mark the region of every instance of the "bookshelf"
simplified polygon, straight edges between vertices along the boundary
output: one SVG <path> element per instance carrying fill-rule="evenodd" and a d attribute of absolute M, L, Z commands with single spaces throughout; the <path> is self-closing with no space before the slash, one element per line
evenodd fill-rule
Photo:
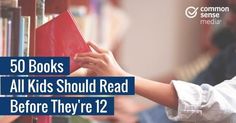
<path fill-rule="evenodd" d="M 78 25 L 82 34 L 87 41 L 97 41 L 98 44 L 103 42 L 104 36 L 103 32 L 105 27 L 103 22 L 105 22 L 102 13 L 102 8 L 105 2 L 103 2 L 96 0 L 0 0 L 0 27 L 1 23 L 2 14 L 6 14 L 2 10 L 3 6 L 2 2 L 6 2 L 8 3 L 10 1 L 14 2 L 14 5 L 8 5 L 4 7 L 9 8 L 15 8 L 19 9 L 18 13 L 20 14 L 14 23 L 20 26 L 15 26 L 17 30 L 13 29 L 14 31 L 14 35 L 9 36 L 9 42 L 16 42 L 13 46 L 5 47 L 2 45 L 5 40 L 6 43 L 7 38 L 5 34 L 5 38 L 1 36 L 5 30 L 0 28 L 0 56 L 35 56 L 36 42 L 35 43 L 36 37 L 36 28 L 42 24 L 48 21 L 54 17 L 68 9 L 75 8 L 81 11 L 79 12 L 77 11 L 75 19 L 80 22 Z M 51 116 L 0 116 L 0 123 L 51 123 Z M 40 1 L 44 6 L 39 6 Z M 11 49 L 8 51 L 11 53 L 8 53 L 7 49 Z M 42 118 L 45 121 L 41 121 Z M 9 51 L 13 50 L 12 53 Z M 44 10 L 39 10 L 39 8 Z M 43 16 L 44 18 L 39 18 Z M 24 45 L 22 48 L 22 43 Z M 43 19 L 43 23 L 41 22 Z M 12 30 L 8 30 L 9 32 Z"/>
<path fill-rule="evenodd" d="M 3 53 L 0 55 L 9 56 L 19 56 L 20 38 L 21 33 L 19 32 L 23 30 L 18 29 L 21 28 L 21 20 L 20 18 L 24 16 L 29 16 L 31 20 L 30 23 L 29 32 L 30 37 L 29 42 L 31 42 L 31 46 L 30 46 L 29 50 L 33 50 L 34 48 L 35 31 L 35 27 L 36 5 L 36 0 L 13 0 L 9 2 L 13 2 L 10 4 L 16 4 L 14 5 L 4 6 L 4 5 L 0 7 L 2 8 L 6 7 L 7 8 L 15 9 L 17 14 L 14 14 L 12 22 L 13 22 L 12 27 L 13 31 L 11 32 L 13 33 L 11 37 L 11 44 L 15 44 L 14 45 L 10 47 L 12 48 L 11 53 L 7 53 L 3 54 Z M 13 122 L 18 123 L 31 123 L 32 119 L 32 117 L 28 116 L 4 116 L 0 118 L 0 122 L 3 123 L 9 123 Z M 1 1 L 1 4 L 4 4 L 5 0 Z M 2 15 L 9 12 L 3 12 L 2 10 Z M 5 42 L 10 41 L 8 40 L 4 42 L 7 43 Z M 4 41 L 3 39 L 0 40 Z M 32 55 L 33 57 L 33 54 L 29 54 Z M 4 48 L 3 48 L 1 49 L 6 49 Z M 4 18 L 3 15 L 2 17 Z M 18 49 L 16 50 L 13 49 Z M 2 37 L 4 37 L 3 35 Z"/>
<path fill-rule="evenodd" d="M 37 4 L 40 0 L 2 0 L 0 2 L 0 17 L 3 18 L 3 15 L 9 12 L 4 12 L 5 10 L 3 12 L 3 8 L 15 8 L 20 9 L 15 11 L 21 15 L 17 16 L 13 16 L 13 25 L 11 26 L 17 27 L 17 29 L 13 28 L 8 32 L 13 31 L 11 38 L 10 36 L 11 40 L 12 46 L 4 48 L 1 44 L 0 47 L 0 56 L 19 56 L 19 52 L 18 54 L 20 43 L 19 45 L 20 39 L 20 32 L 23 30 L 18 29 L 19 26 L 19 29 L 21 24 L 22 24 L 20 19 L 15 17 L 21 17 L 25 16 L 30 18 L 29 27 L 28 38 L 29 36 L 29 44 L 28 51 L 29 49 L 28 55 L 31 56 L 35 56 L 35 41 L 36 33 L 35 33 L 37 25 Z M 74 6 L 83 5 L 89 6 L 90 2 L 90 0 L 41 0 L 42 1 L 44 2 L 45 6 L 45 10 L 44 10 L 46 15 L 55 14 L 59 14 L 66 10 L 72 5 Z M 37 123 L 38 116 L 0 116 L 0 123 Z M 46 122 L 44 121 L 43 123 L 50 123 L 51 118 L 48 116 L 39 116 L 41 119 L 45 119 L 46 117 L 47 121 Z M 11 52 L 7 54 L 7 49 L 9 49 L 11 47 L 12 51 Z M 3 43 L 3 38 L 5 37 L 0 37 L 0 43 Z M 0 35 L 1 33 L 5 33 L 1 27 Z M 5 36 L 6 40 L 7 42 L 7 36 L 6 38 Z M 18 50 L 13 50 L 13 49 L 17 49 Z M 2 53 L 6 51 L 6 53 Z"/>

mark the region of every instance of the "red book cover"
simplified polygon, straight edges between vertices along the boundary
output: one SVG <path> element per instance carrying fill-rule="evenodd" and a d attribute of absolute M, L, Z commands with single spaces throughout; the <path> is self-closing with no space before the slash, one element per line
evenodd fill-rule
<path fill-rule="evenodd" d="M 89 52 L 90 50 L 89 46 L 87 45 L 77 27 L 70 12 L 69 11 L 65 11 L 57 17 L 36 29 L 36 35 L 35 52 L 35 56 L 40 56 L 55 57 L 53 56 L 60 57 L 70 57 L 70 72 L 73 72 L 79 68 L 80 68 L 80 66 L 76 61 L 75 63 L 73 59 L 76 53 Z"/>

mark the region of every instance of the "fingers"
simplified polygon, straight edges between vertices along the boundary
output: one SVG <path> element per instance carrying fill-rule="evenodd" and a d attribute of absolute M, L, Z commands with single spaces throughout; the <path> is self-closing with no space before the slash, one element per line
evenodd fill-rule
<path fill-rule="evenodd" d="M 78 57 L 87 57 L 98 58 L 102 55 L 96 53 L 90 52 L 85 52 L 87 53 L 83 53 L 77 54 L 75 55 L 74 60 L 76 60 L 77 62 Z"/>
<path fill-rule="evenodd" d="M 84 57 L 89 57 L 99 60 L 103 60 L 101 61 L 107 62 L 109 58 L 108 57 L 105 53 L 100 53 L 86 52 L 87 53 L 83 53 L 77 54 L 75 55 L 74 60 L 78 62 L 82 62 L 78 59 L 80 59 Z"/>
<path fill-rule="evenodd" d="M 99 69 L 101 69 L 104 64 L 105 66 L 105 62 L 102 60 L 98 58 L 94 58 L 89 56 L 85 56 L 81 57 L 80 56 L 76 58 L 76 62 L 77 60 L 80 64 L 81 62 L 81 67 L 91 69 L 89 70 L 95 71 L 99 71 Z"/>
<path fill-rule="evenodd" d="M 80 63 L 81 67 L 91 69 L 89 70 L 96 71 L 96 73 L 100 71 L 102 73 L 101 71 L 104 69 L 109 61 L 109 52 L 99 47 L 95 44 L 91 42 L 88 43 L 88 44 L 91 48 L 95 50 L 95 52 L 91 52 L 81 53 L 75 55 L 74 60 L 79 63 Z"/>
<path fill-rule="evenodd" d="M 86 56 L 82 57 L 77 57 L 76 60 L 79 60 L 77 61 L 83 64 L 89 64 L 98 65 L 102 64 L 102 60 L 97 59 L 92 57 Z"/>
<path fill-rule="evenodd" d="M 74 60 L 80 63 L 83 63 L 81 62 L 86 63 L 92 63 L 97 64 L 101 62 L 106 59 L 103 54 L 100 54 L 89 52 L 87 53 L 76 54 L 76 57 L 75 55 Z"/>
<path fill-rule="evenodd" d="M 93 48 L 96 52 L 101 53 L 105 52 L 105 50 L 99 47 L 94 43 L 90 42 L 88 42 L 88 45 Z"/>

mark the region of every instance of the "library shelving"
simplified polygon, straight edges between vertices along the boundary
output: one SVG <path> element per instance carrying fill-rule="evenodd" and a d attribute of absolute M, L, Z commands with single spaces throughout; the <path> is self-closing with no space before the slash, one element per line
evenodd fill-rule
<path fill-rule="evenodd" d="M 66 10 L 71 6 L 77 6 L 82 5 L 87 7 L 91 4 L 91 0 L 0 0 L 0 27 L 1 25 L 0 32 L 0 56 L 35 56 L 35 47 L 36 27 L 39 26 L 40 21 L 40 16 L 44 16 L 52 14 L 59 14 Z M 38 120 L 43 119 L 50 122 L 41 122 L 44 123 L 51 123 L 51 116 L 0 116 L 0 123 L 38 123 L 36 122 L 42 123 Z M 24 46 L 20 45 L 24 44 Z"/>

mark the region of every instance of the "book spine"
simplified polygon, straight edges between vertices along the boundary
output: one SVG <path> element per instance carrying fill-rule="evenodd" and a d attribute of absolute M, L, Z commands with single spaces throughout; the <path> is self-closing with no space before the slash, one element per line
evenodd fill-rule
<path fill-rule="evenodd" d="M 2 24 L 3 28 L 2 32 L 3 44 L 3 56 L 6 56 L 7 54 L 7 21 L 9 21 L 5 18 L 3 18 L 3 23 L 2 21 L 3 26 Z"/>
<path fill-rule="evenodd" d="M 24 39 L 25 41 L 24 37 L 24 32 L 25 34 L 24 30 L 25 32 L 24 26 L 25 28 L 25 23 L 23 22 L 25 22 L 23 17 L 21 17 L 20 26 L 20 34 L 19 47 L 19 52 L 18 50 L 19 56 L 24 56 Z"/>
<path fill-rule="evenodd" d="M 18 56 L 19 47 L 17 46 L 19 46 L 20 34 L 20 22 L 21 12 L 21 8 L 4 7 L 0 9 L 4 11 L 2 11 L 2 16 L 8 20 L 7 24 L 8 26 L 7 31 L 8 29 L 7 34 L 7 55 L 10 56 Z M 9 29 L 9 26 L 11 26 L 11 29 Z M 11 32 L 8 31 L 11 30 Z"/>
<path fill-rule="evenodd" d="M 30 18 L 31 17 L 27 16 L 22 17 L 24 18 L 24 27 L 25 25 L 24 30 L 24 56 L 29 56 L 30 52 Z"/>
<path fill-rule="evenodd" d="M 6 42 L 7 48 L 6 46 L 7 50 L 6 56 L 7 54 L 7 56 L 11 56 L 11 45 L 12 41 L 11 43 L 12 39 L 11 40 L 12 36 L 11 37 L 12 30 L 12 21 L 11 20 L 7 20 L 7 26 L 6 39 L 7 39 Z"/>
<path fill-rule="evenodd" d="M 19 47 L 17 46 L 19 46 L 20 34 L 20 22 L 21 12 L 21 8 L 10 8 L 10 12 L 11 11 L 13 12 L 12 23 L 12 36 L 11 40 L 12 38 L 11 49 L 11 56 L 18 56 Z"/>
<path fill-rule="evenodd" d="M 45 19 L 45 0 L 37 0 L 37 27 L 42 25 L 42 23 L 43 25 L 45 21 L 44 17 Z"/>

